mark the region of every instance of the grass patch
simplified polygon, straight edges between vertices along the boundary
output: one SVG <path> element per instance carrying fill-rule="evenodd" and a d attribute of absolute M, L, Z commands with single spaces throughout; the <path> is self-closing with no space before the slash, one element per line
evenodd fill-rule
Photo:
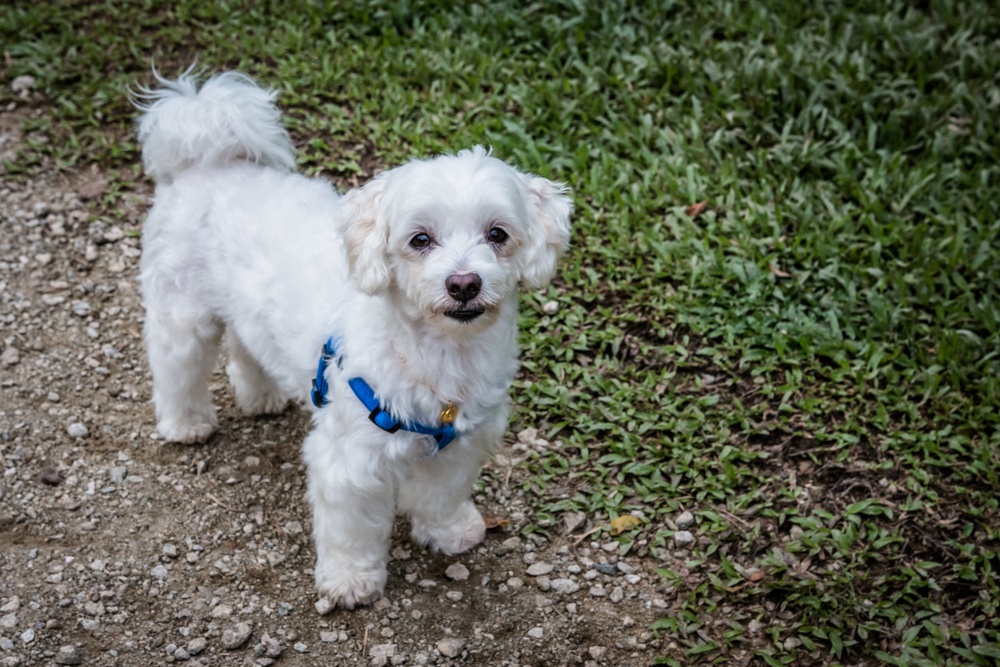
<path fill-rule="evenodd" d="M 661 559 L 671 607 L 657 627 L 678 645 L 665 664 L 722 663 L 749 656 L 755 664 L 993 664 L 1000 652 L 997 607 L 1000 373 L 1000 204 L 1000 80 L 1000 18 L 988 2 L 675 3 L 583 2 L 460 4 L 421 2 L 110 2 L 14 3 L 0 8 L 0 38 L 5 48 L 0 104 L 19 103 L 8 83 L 23 73 L 37 77 L 31 105 L 52 110 L 25 121 L 32 148 L 8 169 L 7 177 L 27 177 L 42 163 L 73 171 L 95 162 L 131 183 L 138 160 L 124 88 L 148 80 L 151 61 L 171 76 L 195 60 L 208 71 L 240 68 L 279 90 L 303 169 L 350 186 L 387 164 L 483 142 L 520 167 L 570 183 L 577 205 L 573 249 L 555 286 L 524 299 L 524 370 L 516 386 L 519 426 L 541 425 L 562 447 L 534 455 L 524 493 L 537 494 L 538 520 L 529 530 L 551 531 L 562 511 L 585 511 L 600 523 L 635 511 L 645 521 L 617 538 L 622 551 Z M 677 561 L 672 518 L 683 509 L 695 513 L 697 543 Z"/>

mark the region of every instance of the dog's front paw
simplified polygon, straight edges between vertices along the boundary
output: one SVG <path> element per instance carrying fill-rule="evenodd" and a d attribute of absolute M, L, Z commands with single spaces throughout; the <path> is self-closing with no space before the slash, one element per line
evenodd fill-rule
<path fill-rule="evenodd" d="M 274 390 L 274 392 L 265 392 L 251 396 L 243 395 L 237 391 L 236 400 L 237 406 L 242 413 L 247 416 L 264 415 L 274 415 L 282 413 L 288 406 L 290 401 L 287 397 Z"/>
<path fill-rule="evenodd" d="M 387 576 L 385 568 L 368 570 L 360 570 L 351 568 L 339 569 L 327 569 L 317 565 L 316 581 L 319 597 L 316 608 L 322 615 L 336 608 L 352 609 L 359 605 L 365 605 L 376 601 L 382 596 Z"/>
<path fill-rule="evenodd" d="M 413 516 L 411 536 L 414 541 L 442 552 L 447 555 L 454 555 L 467 551 L 482 542 L 485 537 L 486 528 L 484 520 L 471 501 L 465 501 L 449 522 L 431 522 Z"/>
<path fill-rule="evenodd" d="M 205 442 L 215 431 L 217 423 L 214 419 L 205 419 L 201 420 L 161 422 L 157 425 L 157 429 L 162 438 L 169 442 L 184 444 L 195 444 Z"/>

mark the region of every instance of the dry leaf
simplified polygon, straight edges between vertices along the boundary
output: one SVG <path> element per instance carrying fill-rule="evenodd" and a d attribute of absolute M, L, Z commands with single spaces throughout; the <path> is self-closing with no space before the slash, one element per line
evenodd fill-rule
<path fill-rule="evenodd" d="M 615 536 L 632 529 L 641 524 L 641 520 L 631 515 L 625 515 L 616 518 L 611 521 L 610 531 L 611 535 Z"/>
<path fill-rule="evenodd" d="M 492 530 L 509 527 L 510 521 L 507 519 L 492 517 L 483 517 L 485 525 L 487 530 Z"/>
<path fill-rule="evenodd" d="M 762 571 L 755 571 L 749 575 L 749 581 L 754 582 L 758 582 L 764 579 L 767 575 Z"/>
<path fill-rule="evenodd" d="M 791 274 L 781 270 L 777 266 L 773 264 L 769 264 L 769 268 L 772 274 L 779 278 L 790 278 Z"/>
<path fill-rule="evenodd" d="M 708 201 L 702 201 L 689 206 L 685 210 L 685 214 L 690 217 L 694 218 L 698 216 L 706 210 L 708 206 Z"/>
<path fill-rule="evenodd" d="M 77 186 L 76 190 L 79 197 L 85 200 L 96 199 L 105 193 L 109 185 L 107 180 L 102 176 L 97 176 L 89 180 L 84 182 Z"/>

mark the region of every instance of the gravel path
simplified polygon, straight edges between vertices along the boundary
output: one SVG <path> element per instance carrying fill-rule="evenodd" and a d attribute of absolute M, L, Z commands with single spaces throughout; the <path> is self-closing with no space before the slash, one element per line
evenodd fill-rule
<path fill-rule="evenodd" d="M 247 419 L 237 414 L 221 367 L 212 387 L 220 403 L 221 432 L 203 447 L 167 446 L 155 437 L 149 382 L 141 338 L 142 313 L 135 273 L 140 250 L 137 233 L 149 202 L 145 182 L 118 203 L 115 215 L 100 217 L 94 204 L 111 186 L 102 174 L 89 171 L 71 176 L 45 171 L 26 183 L 0 170 L 0 626 L 0 667 L 47 665 L 160 665 L 171 662 L 210 665 L 529 665 L 649 665 L 670 641 L 647 630 L 668 605 L 653 558 L 619 558 L 616 542 L 590 542 L 592 525 L 582 515 L 552 529 L 550 539 L 518 534 L 533 510 L 519 491 L 523 460 L 532 447 L 549 446 L 530 431 L 514 436 L 483 476 L 477 500 L 485 514 L 505 521 L 474 552 L 450 559 L 411 545 L 401 525 L 394 536 L 386 597 L 371 608 L 320 615 L 314 607 L 310 524 L 298 447 L 309 421 L 304 410 L 291 410 L 276 418 Z M 0 112 L 0 163 L 16 160 L 25 112 Z"/>

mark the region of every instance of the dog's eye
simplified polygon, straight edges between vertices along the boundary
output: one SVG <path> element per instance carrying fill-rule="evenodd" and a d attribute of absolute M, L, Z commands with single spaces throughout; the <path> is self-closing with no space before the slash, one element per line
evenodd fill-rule
<path fill-rule="evenodd" d="M 427 249 L 431 244 L 431 239 L 429 235 L 425 233 L 420 233 L 411 238 L 409 243 L 412 248 L 417 249 Z"/>
<path fill-rule="evenodd" d="M 497 246 L 503 245 L 509 238 L 509 236 L 506 231 L 498 227 L 493 227 L 488 231 L 487 237 L 490 243 Z"/>

